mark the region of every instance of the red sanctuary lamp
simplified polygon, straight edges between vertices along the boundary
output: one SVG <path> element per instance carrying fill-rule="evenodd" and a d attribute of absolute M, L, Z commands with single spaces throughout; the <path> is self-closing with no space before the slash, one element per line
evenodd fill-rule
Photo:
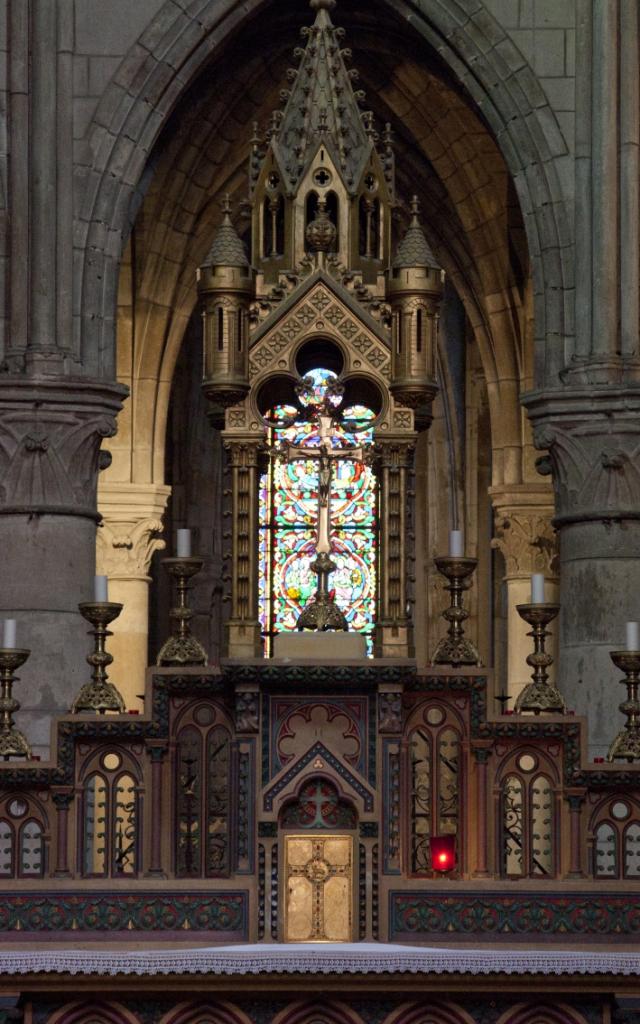
<path fill-rule="evenodd" d="M 455 835 L 430 836 L 431 865 L 433 870 L 443 873 L 451 872 L 456 866 L 456 851 L 455 847 L 456 839 Z"/>

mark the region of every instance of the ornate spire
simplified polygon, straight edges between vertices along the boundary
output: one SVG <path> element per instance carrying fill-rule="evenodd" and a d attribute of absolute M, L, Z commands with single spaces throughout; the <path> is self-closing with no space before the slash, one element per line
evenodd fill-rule
<path fill-rule="evenodd" d="M 358 79 L 357 71 L 346 69 L 345 60 L 352 54 L 340 46 L 345 31 L 333 26 L 329 13 L 335 5 L 335 0 L 311 0 L 310 4 L 316 15 L 313 27 L 301 29 L 307 41 L 306 49 L 296 48 L 295 56 L 301 58 L 298 69 L 289 69 L 288 77 L 292 84 L 281 119 L 271 137 L 273 148 L 287 180 L 288 190 L 294 191 L 320 139 L 326 145 L 349 190 L 356 190 L 365 163 L 375 142 L 365 127 L 359 103 L 365 96 L 361 91 L 354 91 L 352 83 Z"/>
<path fill-rule="evenodd" d="M 203 262 L 202 266 L 231 266 L 244 267 L 248 266 L 248 258 L 246 250 L 231 221 L 231 206 L 230 197 L 228 193 L 223 196 L 221 206 L 223 213 L 223 220 L 215 235 L 209 252 Z"/>
<path fill-rule="evenodd" d="M 414 195 L 411 202 L 412 219 L 405 235 L 398 247 L 393 264 L 394 269 L 409 267 L 427 267 L 439 269 L 439 264 L 432 252 L 422 229 L 419 218 L 420 207 L 418 197 Z"/>

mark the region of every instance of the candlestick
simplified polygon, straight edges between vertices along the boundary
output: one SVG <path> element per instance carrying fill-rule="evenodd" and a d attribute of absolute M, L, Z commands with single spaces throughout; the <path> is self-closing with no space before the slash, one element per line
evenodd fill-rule
<path fill-rule="evenodd" d="M 449 557 L 455 557 L 459 558 L 464 556 L 464 544 L 462 531 L 456 530 L 452 530 L 449 534 Z"/>
<path fill-rule="evenodd" d="M 638 692 L 640 681 L 640 653 L 637 648 L 633 650 L 611 652 L 610 656 L 614 664 L 625 673 L 625 678 L 620 681 L 627 687 L 627 698 L 619 706 L 621 712 L 626 716 L 627 720 L 623 728 L 616 737 L 610 747 L 606 758 L 610 763 L 616 759 L 625 760 L 629 762 L 640 761 L 640 702 L 638 698 Z M 637 627 L 638 623 L 628 623 L 627 627 L 631 625 Z M 637 639 L 632 636 L 636 643 Z"/>
<path fill-rule="evenodd" d="M 187 558 L 191 557 L 191 529 L 177 529 L 177 539 L 176 554 L 178 558 Z"/>
<path fill-rule="evenodd" d="M 108 602 L 108 577 L 105 575 L 96 575 L 94 578 L 94 603 L 101 603 Z"/>
<path fill-rule="evenodd" d="M 563 697 L 555 687 L 548 683 L 548 669 L 553 662 L 553 656 L 545 651 L 546 638 L 550 635 L 545 627 L 557 616 L 560 606 L 556 604 L 540 603 L 517 605 L 516 609 L 522 618 L 534 628 L 527 635 L 534 639 L 534 652 L 526 657 L 526 662 L 533 668 L 532 682 L 527 685 L 518 696 L 514 709 L 515 713 L 532 712 L 537 715 L 541 712 L 563 714 L 566 709 Z"/>
<path fill-rule="evenodd" d="M 198 640 L 191 634 L 190 621 L 194 612 L 188 607 L 187 596 L 189 588 L 188 580 L 202 569 L 203 559 L 195 557 L 164 558 L 162 563 L 166 571 L 177 580 L 178 604 L 171 609 L 170 617 L 176 623 L 173 634 L 169 637 L 160 650 L 157 665 L 206 665 L 208 655 Z"/>
<path fill-rule="evenodd" d="M 0 648 L 0 757 L 6 761 L 12 757 L 31 758 L 31 747 L 23 734 L 15 726 L 13 722 L 13 714 L 20 709 L 20 704 L 13 696 L 12 688 L 17 679 L 14 673 L 28 658 L 30 651 L 26 649 L 16 649 L 15 645 L 11 648 Z"/>
<path fill-rule="evenodd" d="M 531 604 L 545 604 L 545 579 L 544 574 L 535 573 L 531 577 Z"/>
<path fill-rule="evenodd" d="M 90 712 L 102 714 L 108 711 L 119 713 L 125 713 L 125 703 L 115 685 L 108 680 L 107 667 L 113 660 L 113 656 L 105 650 L 106 637 L 114 635 L 106 627 L 122 612 L 122 604 L 111 602 L 85 602 L 78 606 L 83 617 L 96 628 L 88 633 L 94 637 L 94 650 L 86 659 L 93 669 L 91 681 L 82 687 L 71 708 L 71 713 Z"/>
<path fill-rule="evenodd" d="M 15 619 L 6 619 L 3 624 L 3 640 L 2 645 L 3 649 L 7 650 L 16 648 L 17 632 L 17 624 Z"/>
<path fill-rule="evenodd" d="M 636 651 L 640 650 L 640 623 L 636 622 L 626 622 L 626 647 L 627 651 Z"/>
<path fill-rule="evenodd" d="M 439 572 L 448 579 L 449 585 L 445 588 L 451 595 L 451 605 L 441 614 L 449 624 L 447 636 L 440 639 L 432 659 L 432 664 L 467 665 L 482 665 L 478 651 L 472 642 L 464 636 L 463 622 L 469 617 L 469 613 L 462 605 L 462 595 L 471 585 L 470 579 L 477 565 L 477 560 L 472 558 L 456 557 L 449 556 L 435 559 L 435 564 Z"/>

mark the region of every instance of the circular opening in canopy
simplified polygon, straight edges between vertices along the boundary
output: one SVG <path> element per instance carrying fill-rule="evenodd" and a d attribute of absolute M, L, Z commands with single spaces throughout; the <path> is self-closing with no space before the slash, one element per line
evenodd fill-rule
<path fill-rule="evenodd" d="M 285 407 L 293 414 L 299 407 L 298 397 L 296 391 L 297 381 L 292 377 L 281 375 L 268 378 L 261 386 L 256 397 L 257 406 L 261 417 L 269 423 L 273 420 L 275 408 Z"/>
<path fill-rule="evenodd" d="M 296 369 L 302 378 L 310 372 L 321 368 L 333 371 L 336 375 L 340 375 L 344 366 L 343 354 L 338 346 L 329 340 L 320 337 L 311 339 L 301 346 L 296 356 Z"/>
<path fill-rule="evenodd" d="M 382 392 L 376 383 L 367 377 L 359 376 L 351 376 L 344 380 L 344 393 L 343 406 L 345 418 L 349 418 L 349 410 L 354 407 L 364 407 L 372 412 L 374 417 L 378 417 L 382 411 L 384 403 Z"/>

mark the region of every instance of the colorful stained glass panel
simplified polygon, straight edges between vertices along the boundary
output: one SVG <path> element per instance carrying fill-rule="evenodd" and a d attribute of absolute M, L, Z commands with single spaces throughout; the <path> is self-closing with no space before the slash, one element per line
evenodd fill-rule
<path fill-rule="evenodd" d="M 265 639 L 265 652 L 271 654 L 271 638 L 276 632 L 295 629 L 300 612 L 315 593 L 317 579 L 311 568 L 315 553 L 315 529 L 318 499 L 318 478 L 317 461 L 311 458 L 273 462 L 260 481 L 260 542 L 259 587 L 261 624 Z M 350 628 L 365 634 L 371 650 L 375 608 L 376 578 L 376 481 L 370 466 L 345 460 L 334 463 L 331 504 L 333 549 L 332 558 L 337 567 L 330 579 L 336 602 L 344 613 Z M 293 423 L 294 408 L 280 406 L 271 411 L 274 423 L 268 443 L 274 446 L 285 444 L 314 449 L 320 441 L 315 425 L 301 417 Z M 343 423 L 336 428 L 334 443 L 335 449 L 371 445 L 373 432 L 366 424 L 374 415 L 362 405 L 345 410 Z M 315 370 L 311 375 L 314 395 L 321 395 L 323 387 L 337 378 L 330 370 Z"/>

